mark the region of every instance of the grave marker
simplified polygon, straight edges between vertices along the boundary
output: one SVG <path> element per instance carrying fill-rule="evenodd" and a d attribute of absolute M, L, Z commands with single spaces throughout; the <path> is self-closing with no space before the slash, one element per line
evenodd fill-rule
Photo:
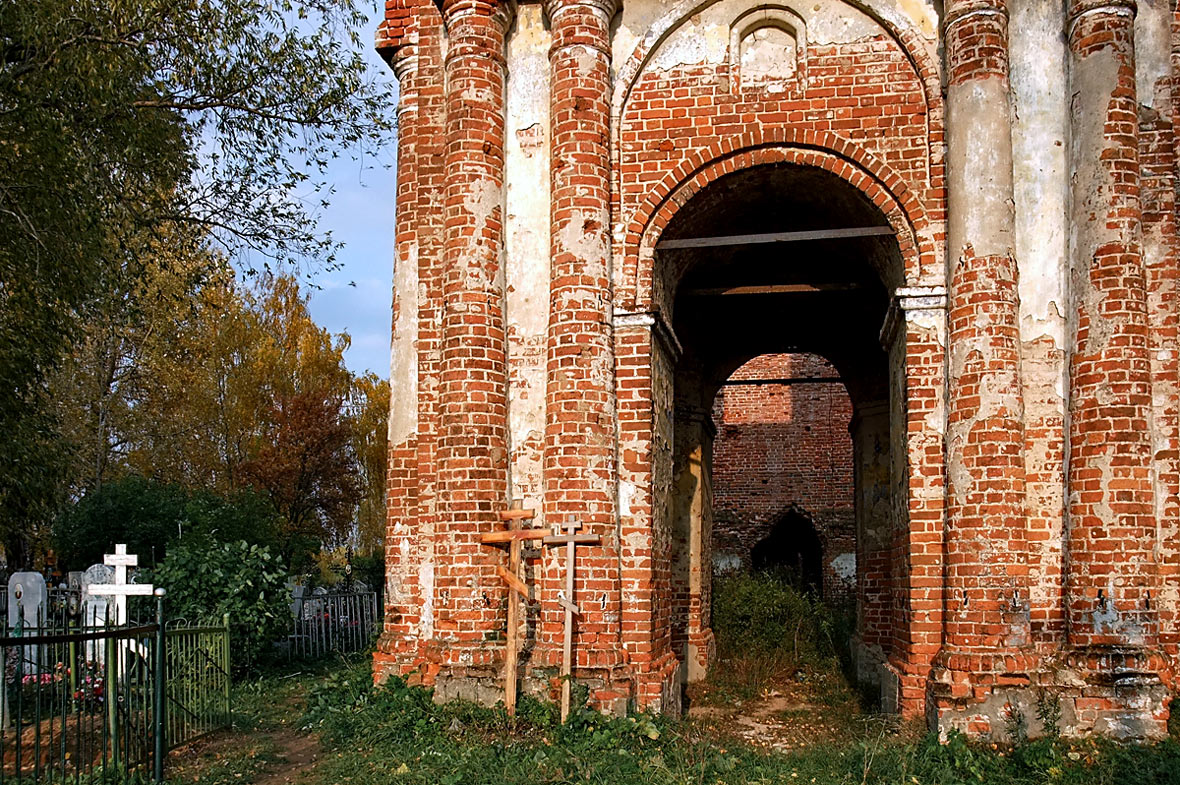
<path fill-rule="evenodd" d="M 124 625 L 127 619 L 127 597 L 132 596 L 151 596 L 155 587 L 149 584 L 131 584 L 127 582 L 127 568 L 137 566 L 138 558 L 136 554 L 127 554 L 126 544 L 116 544 L 115 553 L 104 555 L 104 564 L 114 567 L 114 584 L 94 584 L 87 589 L 92 596 L 106 596 L 115 598 L 115 624 Z"/>
<path fill-rule="evenodd" d="M 513 502 L 510 509 L 499 513 L 500 520 L 508 522 L 508 531 L 487 533 L 481 536 L 481 544 L 509 544 L 509 569 L 497 565 L 497 574 L 508 586 L 508 611 L 505 668 L 505 706 L 510 717 L 515 715 L 519 645 L 518 635 L 520 597 L 529 598 L 529 588 L 519 576 L 522 559 L 522 543 L 526 540 L 543 539 L 546 535 L 543 529 L 520 529 L 520 521 L 535 518 L 535 511 L 522 509 L 519 502 Z"/>
<path fill-rule="evenodd" d="M 566 545 L 566 588 L 563 596 L 559 594 L 558 603 L 565 611 L 562 662 L 561 720 L 564 724 L 570 709 L 570 695 L 572 672 L 572 640 L 574 615 L 580 615 L 580 610 L 574 601 L 575 591 L 576 544 L 597 544 L 601 542 L 599 535 L 575 533 L 581 526 L 574 516 L 570 516 L 565 525 L 553 524 L 553 535 L 544 537 L 543 544 L 547 546 Z M 560 533 L 563 529 L 567 530 L 564 534 Z"/>

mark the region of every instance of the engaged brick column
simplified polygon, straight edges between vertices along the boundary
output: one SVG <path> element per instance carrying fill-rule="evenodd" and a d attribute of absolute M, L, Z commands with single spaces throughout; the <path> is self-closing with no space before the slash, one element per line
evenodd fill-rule
<path fill-rule="evenodd" d="M 1071 313 L 1074 341 L 1070 370 L 1068 597 L 1069 641 L 1076 646 L 1155 644 L 1158 632 L 1152 599 L 1155 594 L 1155 527 L 1151 463 L 1151 385 L 1141 241 L 1137 109 L 1134 58 L 1134 0 L 1100 4 L 1076 2 L 1070 6 L 1071 92 L 1074 96 L 1074 121 L 1071 140 L 1074 236 L 1071 245 Z"/>
<path fill-rule="evenodd" d="M 547 0 L 545 7 L 552 26 L 551 69 L 551 282 L 547 350 L 546 423 L 544 450 L 544 513 L 548 525 L 576 515 L 587 532 L 601 535 L 602 545 L 579 549 L 577 603 L 588 611 L 578 617 L 576 645 L 578 667 L 611 667 L 619 662 L 619 568 L 615 513 L 615 412 L 610 291 L 610 180 L 609 155 L 610 65 L 609 24 L 618 7 L 618 0 Z M 562 615 L 552 603 L 543 616 L 541 641 L 553 644 L 560 642 Z M 564 572 L 564 553 L 550 552 L 548 578 Z"/>
<path fill-rule="evenodd" d="M 1180 310 L 1178 301 L 1180 281 L 1177 248 L 1177 226 L 1174 82 L 1176 73 L 1169 59 L 1145 80 L 1153 88 L 1150 95 L 1139 97 L 1139 103 L 1148 105 L 1139 111 L 1143 251 L 1152 369 L 1155 476 L 1155 510 L 1159 538 L 1160 602 L 1159 632 L 1161 648 L 1173 658 L 1173 668 L 1180 664 L 1176 659 L 1180 638 L 1180 619 L 1177 615 L 1177 570 L 1180 565 Z M 1167 7 L 1149 9 L 1138 22 L 1142 42 L 1143 28 L 1153 29 L 1157 47 L 1170 40 L 1176 13 Z M 1136 77 L 1142 84 L 1145 74 Z"/>
<path fill-rule="evenodd" d="M 1073 2 L 1070 8 L 1070 93 L 1074 96 L 1070 159 L 1073 188 L 1073 230 L 1070 253 L 1073 352 L 1070 364 L 1067 595 L 1068 638 L 1072 648 L 1067 664 L 1086 678 L 1085 699 L 1076 704 L 1078 728 L 1136 737 L 1165 736 L 1164 691 L 1154 676 L 1163 670 L 1161 659 L 1150 651 L 1158 642 L 1156 539 L 1153 490 L 1151 418 L 1152 394 L 1142 250 L 1138 124 L 1134 55 L 1134 0 L 1101 3 Z"/>
<path fill-rule="evenodd" d="M 481 644 L 503 630 L 504 589 L 495 572 L 497 554 L 479 545 L 479 533 L 492 530 L 498 510 L 506 506 L 508 486 L 506 349 L 502 261 L 504 158 L 505 32 L 511 17 L 508 6 L 497 0 L 451 0 L 442 7 L 449 40 L 446 58 L 446 169 L 443 292 L 444 297 L 441 390 L 442 425 L 438 449 L 440 500 L 434 586 L 435 637 L 449 642 L 441 664 L 474 668 L 456 675 L 496 677 L 494 669 L 477 670 L 492 664 L 499 652 Z"/>
<path fill-rule="evenodd" d="M 386 575 L 385 636 L 379 646 L 379 658 L 392 655 L 403 663 L 412 660 L 417 639 L 421 602 L 417 580 L 420 528 L 417 524 L 417 429 L 418 359 L 416 349 L 418 334 L 418 249 L 416 212 L 417 188 L 417 128 L 418 108 L 417 45 L 410 41 L 396 50 L 390 60 L 399 84 L 397 172 L 397 209 L 395 219 L 395 256 L 391 366 L 391 397 L 386 501 L 387 523 L 385 535 Z"/>
<path fill-rule="evenodd" d="M 1015 649 L 1029 643 L 1022 386 L 1020 378 L 1019 304 L 1015 252 L 1007 39 L 1007 10 L 1003 0 L 968 0 L 949 4 L 944 24 L 948 73 L 948 161 L 949 362 L 947 443 L 948 517 L 946 532 L 945 637 L 936 692 L 941 724 L 944 712 L 974 698 L 973 687 L 995 684 L 1004 672 L 1006 683 L 1019 682 L 1027 665 L 1010 660 Z"/>

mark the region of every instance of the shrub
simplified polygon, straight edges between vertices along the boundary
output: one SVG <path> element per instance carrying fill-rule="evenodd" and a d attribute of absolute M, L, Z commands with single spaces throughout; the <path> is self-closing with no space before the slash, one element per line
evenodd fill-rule
<path fill-rule="evenodd" d="M 220 620 L 223 614 L 229 614 L 232 654 L 235 672 L 251 670 L 258 666 L 275 641 L 290 628 L 289 592 L 287 586 L 289 575 L 277 557 L 268 548 L 243 542 L 221 543 L 186 539 L 170 549 L 164 562 L 153 572 L 152 581 L 167 590 L 167 617 L 193 620 Z"/>
<path fill-rule="evenodd" d="M 841 619 L 815 596 L 797 587 L 783 574 L 762 572 L 758 573 L 732 573 L 715 577 L 713 596 L 713 628 L 721 657 L 750 653 L 784 652 L 796 665 L 825 660 L 837 654 Z"/>
<path fill-rule="evenodd" d="M 99 489 L 90 492 L 60 515 L 54 525 L 54 540 L 60 563 L 78 571 L 101 561 L 115 543 L 126 543 L 130 552 L 139 555 L 141 564 L 148 565 L 164 557 L 166 549 L 180 538 L 197 537 L 212 542 L 231 542 L 241 540 L 254 544 L 271 545 L 277 541 L 278 516 L 272 504 L 263 496 L 252 490 L 240 491 L 227 498 L 205 491 L 190 492 L 181 487 L 137 476 L 126 476 L 106 483 Z"/>

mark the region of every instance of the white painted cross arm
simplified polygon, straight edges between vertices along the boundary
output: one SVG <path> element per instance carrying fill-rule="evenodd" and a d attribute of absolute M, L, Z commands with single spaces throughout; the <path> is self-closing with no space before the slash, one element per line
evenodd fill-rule
<path fill-rule="evenodd" d="M 88 588 L 90 594 L 95 595 L 120 596 L 147 596 L 153 594 L 154 588 L 151 584 L 92 584 Z"/>

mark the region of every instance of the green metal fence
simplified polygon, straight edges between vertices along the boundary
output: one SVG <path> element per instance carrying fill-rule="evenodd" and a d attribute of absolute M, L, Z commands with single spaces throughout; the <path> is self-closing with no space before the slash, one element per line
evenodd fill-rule
<path fill-rule="evenodd" d="M 0 632 L 0 785 L 39 785 L 43 783 L 110 783 L 163 782 L 166 751 L 229 724 L 229 634 L 227 617 L 217 626 L 174 626 L 164 624 L 162 596 L 157 598 L 154 622 L 81 626 L 77 613 L 69 620 L 38 618 L 36 626 L 19 621 L 14 629 Z"/>
<path fill-rule="evenodd" d="M 187 743 L 230 724 L 230 677 L 229 616 L 225 615 L 219 625 L 168 627 L 165 632 L 166 640 L 165 651 L 167 680 L 166 735 L 170 748 Z"/>

